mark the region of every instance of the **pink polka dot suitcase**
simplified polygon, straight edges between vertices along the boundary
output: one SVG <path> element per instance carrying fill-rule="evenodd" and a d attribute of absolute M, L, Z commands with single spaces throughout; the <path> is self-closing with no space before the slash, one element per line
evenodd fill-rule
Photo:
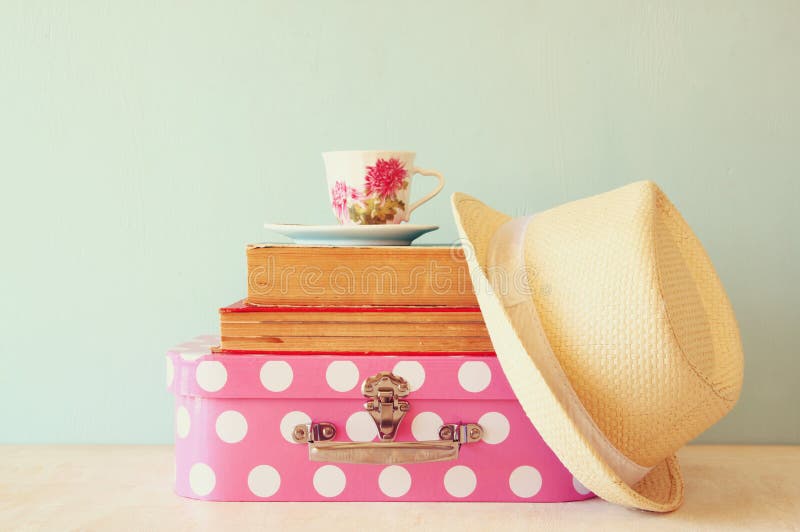
<path fill-rule="evenodd" d="M 201 336 L 167 352 L 167 387 L 175 396 L 175 490 L 180 496 L 219 501 L 509 501 L 557 502 L 581 500 L 593 497 L 563 466 L 541 438 L 518 404 L 495 356 L 391 355 L 346 357 L 329 355 L 233 355 L 212 353 L 210 347 L 219 341 L 215 336 Z"/>

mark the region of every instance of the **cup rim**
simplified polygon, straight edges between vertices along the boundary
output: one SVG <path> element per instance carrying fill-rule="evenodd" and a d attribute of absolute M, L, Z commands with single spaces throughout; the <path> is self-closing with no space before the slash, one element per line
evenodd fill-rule
<path fill-rule="evenodd" d="M 361 153 L 394 153 L 407 155 L 410 154 L 416 154 L 416 151 L 404 150 L 393 150 L 385 149 L 387 150 L 378 149 L 376 150 L 340 150 L 328 151 L 322 152 L 322 156 L 331 155 L 349 155 Z"/>

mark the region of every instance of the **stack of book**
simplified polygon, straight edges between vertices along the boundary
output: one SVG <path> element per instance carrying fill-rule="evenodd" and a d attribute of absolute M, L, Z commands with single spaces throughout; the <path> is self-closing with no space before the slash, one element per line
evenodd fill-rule
<path fill-rule="evenodd" d="M 467 354 L 492 354 L 493 350 L 470 280 L 462 248 L 447 246 L 365 247 L 316 247 L 289 245 L 258 244 L 247 247 L 248 283 L 247 299 L 220 309 L 221 340 L 220 351 L 230 353 L 291 353 L 378 354 L 382 353 Z"/>

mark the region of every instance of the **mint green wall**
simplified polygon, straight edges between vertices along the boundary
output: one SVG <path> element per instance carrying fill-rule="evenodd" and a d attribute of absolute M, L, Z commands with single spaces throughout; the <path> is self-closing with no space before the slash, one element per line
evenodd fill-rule
<path fill-rule="evenodd" d="M 800 443 L 800 372 L 798 303 L 800 132 L 800 4 L 791 1 L 579 2 L 362 2 L 325 2 L 51 2 L 0 2 L 0 152 L 2 248 L 0 405 L 2 442 L 170 442 L 171 401 L 164 389 L 164 349 L 196 334 L 215 331 L 216 308 L 243 296 L 245 286 L 244 243 L 268 239 L 263 222 L 330 223 L 320 152 L 329 149 L 389 148 L 418 150 L 418 163 L 441 170 L 448 179 L 447 192 L 465 191 L 513 214 L 534 211 L 644 178 L 659 182 L 704 242 L 727 287 L 741 325 L 747 361 L 744 393 L 734 413 L 703 436 L 701 441 Z M 455 237 L 446 194 L 416 212 L 415 221 L 443 225 L 427 242 L 448 241 Z"/>

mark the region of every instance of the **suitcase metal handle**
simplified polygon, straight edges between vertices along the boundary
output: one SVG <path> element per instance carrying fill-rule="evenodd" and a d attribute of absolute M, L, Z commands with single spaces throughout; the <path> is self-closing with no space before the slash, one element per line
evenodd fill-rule
<path fill-rule="evenodd" d="M 297 425 L 294 429 L 292 436 L 297 443 L 308 443 L 309 461 L 323 462 L 374 464 L 401 464 L 446 461 L 458 459 L 461 444 L 479 442 L 483 435 L 483 429 L 477 424 L 445 424 L 440 427 L 438 440 L 407 442 L 384 441 L 378 442 L 331 442 L 337 431 L 332 423 L 312 423 Z"/>
<path fill-rule="evenodd" d="M 392 464 L 446 461 L 457 459 L 462 444 L 480 441 L 483 436 L 483 429 L 475 423 L 441 425 L 438 434 L 439 440 L 412 442 L 395 442 L 396 430 L 411 405 L 405 399 L 410 393 L 409 383 L 404 379 L 390 372 L 384 371 L 366 379 L 362 386 L 362 394 L 370 400 L 363 407 L 369 412 L 377 427 L 381 442 L 331 442 L 336 434 L 336 428 L 332 423 L 322 422 L 296 425 L 292 435 L 294 442 L 308 443 L 309 461 L 326 462 L 377 464 Z"/>

